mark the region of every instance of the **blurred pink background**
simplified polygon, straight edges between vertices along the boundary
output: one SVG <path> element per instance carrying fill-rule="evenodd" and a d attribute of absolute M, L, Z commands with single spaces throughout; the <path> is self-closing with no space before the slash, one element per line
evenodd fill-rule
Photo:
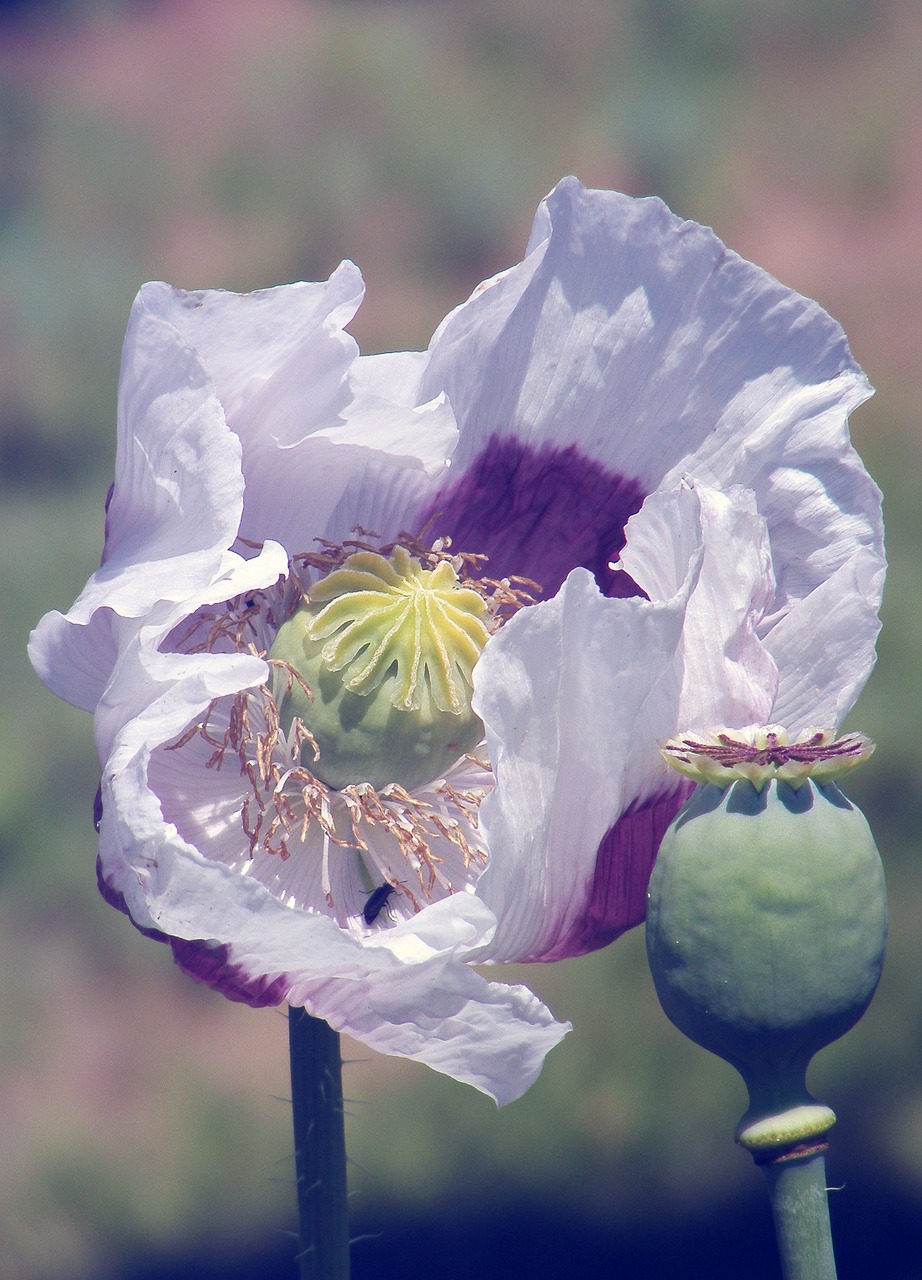
<path fill-rule="evenodd" d="M 579 0 L 553 7 L 521 1 L 158 0 L 60 3 L 6 6 L 0 17 L 0 483 L 5 602 L 0 741 L 0 1124 L 0 1280 L 112 1276 L 127 1259 L 190 1247 L 230 1250 L 292 1226 L 284 1016 L 235 1007 L 175 973 L 163 948 L 145 940 L 96 897 L 91 803 L 97 780 L 89 718 L 54 701 L 24 660 L 25 634 L 46 609 L 68 607 L 100 554 L 102 501 L 112 472 L 118 351 L 133 293 L 145 279 L 236 290 L 326 276 L 344 256 L 360 264 L 369 292 L 352 329 L 365 351 L 423 347 L 443 314 L 486 276 L 520 258 L 536 203 L 561 176 L 574 171 L 585 183 L 664 197 L 678 214 L 711 224 L 728 245 L 819 301 L 840 320 L 879 394 L 854 420 L 855 442 L 886 492 L 892 566 L 879 668 L 850 722 L 879 739 L 878 755 L 852 788 L 878 832 L 892 893 L 893 939 L 882 989 L 863 1024 L 818 1063 L 814 1087 L 840 1114 L 829 1170 L 835 1184 L 872 1179 L 918 1209 L 922 1200 L 922 1027 L 918 951 L 922 908 L 918 596 L 922 555 L 919 410 L 922 339 L 922 7 L 912 0 Z M 762 1195 L 757 1175 L 731 1143 L 744 1093 L 729 1068 L 681 1041 L 655 1005 L 637 931 L 602 954 L 517 973 L 576 1026 L 530 1094 L 499 1115 L 487 1100 L 413 1065 L 349 1048 L 350 1140 L 359 1215 L 511 1200 L 617 1226 L 700 1217 Z"/>

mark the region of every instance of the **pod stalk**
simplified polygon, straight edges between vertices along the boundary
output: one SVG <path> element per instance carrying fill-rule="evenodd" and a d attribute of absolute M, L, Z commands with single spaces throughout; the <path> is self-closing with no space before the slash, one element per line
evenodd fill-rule
<path fill-rule="evenodd" d="M 836 1280 L 837 1274 L 829 1218 L 824 1153 L 826 1144 L 822 1143 L 812 1150 L 799 1150 L 795 1147 L 760 1164 L 768 1185 L 778 1247 L 784 1280 Z"/>

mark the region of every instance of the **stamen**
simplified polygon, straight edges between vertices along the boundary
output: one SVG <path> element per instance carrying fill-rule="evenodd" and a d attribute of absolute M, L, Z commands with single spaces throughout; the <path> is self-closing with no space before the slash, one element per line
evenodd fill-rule
<path fill-rule="evenodd" d="M 323 894 L 328 906 L 332 909 L 334 906 L 334 901 L 331 889 L 329 866 L 329 860 L 330 838 L 328 830 L 324 829 L 323 835 L 321 885 Z"/>
<path fill-rule="evenodd" d="M 450 893 L 459 888 L 443 870 L 444 859 L 432 846 L 442 837 L 458 850 L 465 872 L 486 865 L 486 852 L 475 842 L 479 804 L 485 791 L 458 789 L 446 780 L 432 790 L 432 801 L 413 794 L 396 783 L 379 790 L 364 782 L 334 792 L 299 762 L 300 744 L 311 737 L 297 721 L 287 737 L 279 731 L 278 709 L 267 685 L 208 705 L 200 721 L 190 727 L 165 749 L 181 750 L 197 736 L 213 749 L 205 766 L 219 772 L 233 756 L 250 789 L 241 806 L 241 826 L 250 861 L 262 854 L 288 862 L 294 841 L 304 844 L 314 823 L 321 831 L 321 891 L 328 910 L 338 910 L 332 890 L 331 860 L 334 849 L 369 860 L 380 879 L 392 882 L 396 891 L 417 912 L 438 893 Z M 373 833 L 382 832 L 400 863 L 381 856 L 381 846 Z M 223 733 L 213 726 L 217 717 L 227 716 Z"/>
<path fill-rule="evenodd" d="M 485 575 L 486 556 L 454 551 L 447 537 L 426 545 L 422 536 L 401 532 L 395 541 L 382 546 L 376 534 L 356 526 L 357 537 L 340 545 L 318 539 L 319 550 L 292 556 L 288 576 L 270 588 L 248 592 L 191 615 L 167 640 L 169 650 L 189 653 L 248 652 L 269 662 L 272 684 L 211 701 L 198 719 L 165 748 L 180 752 L 196 741 L 206 744 L 205 767 L 220 773 L 232 759 L 248 789 L 240 805 L 241 853 L 247 857 L 244 874 L 265 858 L 288 862 L 316 831 L 319 841 L 321 901 L 313 906 L 334 913 L 344 922 L 367 933 L 360 903 L 334 903 L 333 858 L 362 859 L 374 885 L 390 884 L 389 910 L 376 920 L 376 929 L 396 914 L 395 902 L 416 913 L 428 902 L 464 887 L 487 861 L 477 836 L 479 805 L 489 788 L 490 764 L 465 753 L 480 740 L 481 728 L 475 717 L 470 737 L 437 763 L 438 773 L 465 776 L 467 762 L 484 776 L 484 786 L 463 786 L 437 774 L 422 797 L 419 778 L 383 776 L 334 785 L 315 773 L 323 748 L 307 719 L 319 693 L 314 681 L 285 656 L 268 652 L 282 624 L 307 604 L 316 610 L 321 645 L 331 644 L 345 669 L 356 653 L 355 687 L 373 689 L 389 682 L 397 704 L 413 709 L 427 702 L 454 715 L 453 707 L 469 705 L 470 674 L 485 640 L 520 608 L 535 601 L 539 587 L 526 578 L 491 579 Z M 372 584 L 405 608 L 405 617 L 395 616 L 374 645 L 359 645 L 354 603 L 369 584 L 339 596 L 328 579 L 337 572 L 364 573 L 390 555 L 387 570 Z M 297 699 L 306 713 L 281 715 L 280 706 Z M 429 601 L 418 600 L 419 583 L 433 584 Z M 417 651 L 407 660 L 402 649 L 409 633 Z"/>

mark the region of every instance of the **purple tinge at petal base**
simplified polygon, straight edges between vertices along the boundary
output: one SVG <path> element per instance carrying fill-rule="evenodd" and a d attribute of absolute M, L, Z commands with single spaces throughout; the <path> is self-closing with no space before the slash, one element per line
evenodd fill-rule
<path fill-rule="evenodd" d="M 536 448 L 517 438 L 496 436 L 456 481 L 443 487 L 429 505 L 419 524 L 429 537 L 450 535 L 455 550 L 488 554 L 490 577 L 521 575 L 539 583 L 546 599 L 556 593 L 570 571 L 580 565 L 591 571 L 604 594 L 611 597 L 642 594 L 625 573 L 612 571 L 608 563 L 617 559 L 625 543 L 624 528 L 630 516 L 640 510 L 646 494 L 636 480 L 609 471 L 573 446 L 563 448 L 545 443 Z"/>
<path fill-rule="evenodd" d="M 641 923 L 646 914 L 647 888 L 651 872 L 664 832 L 694 788 L 692 783 L 683 784 L 666 795 L 659 795 L 629 808 L 608 831 L 599 846 L 588 905 L 576 926 L 549 951 L 530 958 L 534 960 L 553 961 L 587 953 L 608 945 L 623 933 Z"/>
<path fill-rule="evenodd" d="M 186 940 L 173 937 L 159 930 L 142 927 L 131 921 L 144 937 L 170 945 L 176 963 L 183 972 L 195 980 L 206 984 L 229 999 L 256 1008 L 276 1006 L 285 1001 L 289 985 L 285 977 L 270 978 L 266 977 L 250 978 L 240 966 L 229 962 L 230 949 L 227 945 L 214 943 L 204 940 Z M 99 890 L 105 902 L 132 919 L 121 892 L 112 888 L 104 878 L 100 861 L 97 857 L 97 881 Z"/>
<path fill-rule="evenodd" d="M 286 1000 L 290 983 L 284 976 L 271 979 L 267 977 L 249 978 L 240 966 L 229 962 L 230 948 L 224 944 L 216 944 L 199 940 L 189 941 L 168 937 L 175 961 L 182 971 L 197 981 L 205 983 L 229 999 L 257 1008 L 278 1005 Z"/>

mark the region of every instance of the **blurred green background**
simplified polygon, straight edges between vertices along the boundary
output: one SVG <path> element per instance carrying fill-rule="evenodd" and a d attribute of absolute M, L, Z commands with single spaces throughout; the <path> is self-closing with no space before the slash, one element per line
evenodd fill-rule
<path fill-rule="evenodd" d="M 886 864 L 892 902 L 892 946 L 878 997 L 860 1027 L 817 1061 L 812 1084 L 840 1115 L 829 1162 L 830 1182 L 847 1188 L 833 1210 L 877 1234 L 883 1224 L 855 1188 L 868 1185 L 922 1209 L 922 965 L 920 666 L 922 246 L 922 7 L 914 0 L 457 0 L 345 4 L 324 0 L 150 0 L 5 5 L 0 13 L 0 478 L 4 599 L 0 757 L 0 1280 L 78 1280 L 115 1275 L 125 1260 L 222 1245 L 229 1255 L 292 1227 L 284 1016 L 237 1007 L 190 982 L 96 895 L 91 804 L 97 778 L 89 717 L 57 702 L 34 678 L 23 651 L 28 630 L 47 608 L 67 608 L 99 558 L 104 494 L 112 474 L 118 352 L 131 299 L 142 280 L 238 289 L 326 276 L 343 256 L 362 266 L 369 295 L 352 328 L 364 351 L 424 347 L 437 321 L 483 277 L 520 259 L 536 202 L 562 176 L 666 199 L 677 213 L 712 225 L 729 245 L 824 305 L 842 322 L 879 395 L 853 421 L 854 439 L 886 495 L 891 567 L 878 669 L 849 724 L 877 738 L 878 754 L 850 788 L 872 820 Z M 745 1097 L 731 1069 L 681 1040 L 654 1003 L 639 931 L 589 958 L 514 971 L 575 1026 L 526 1097 L 499 1114 L 488 1100 L 421 1067 L 350 1048 L 346 1079 L 357 1220 L 382 1226 L 409 1212 L 443 1221 L 516 1203 L 596 1229 L 702 1222 L 763 1195 L 759 1176 L 731 1139 Z M 922 1277 L 922 1261 L 874 1274 Z M 439 1275 L 417 1258 L 403 1274 Z"/>

